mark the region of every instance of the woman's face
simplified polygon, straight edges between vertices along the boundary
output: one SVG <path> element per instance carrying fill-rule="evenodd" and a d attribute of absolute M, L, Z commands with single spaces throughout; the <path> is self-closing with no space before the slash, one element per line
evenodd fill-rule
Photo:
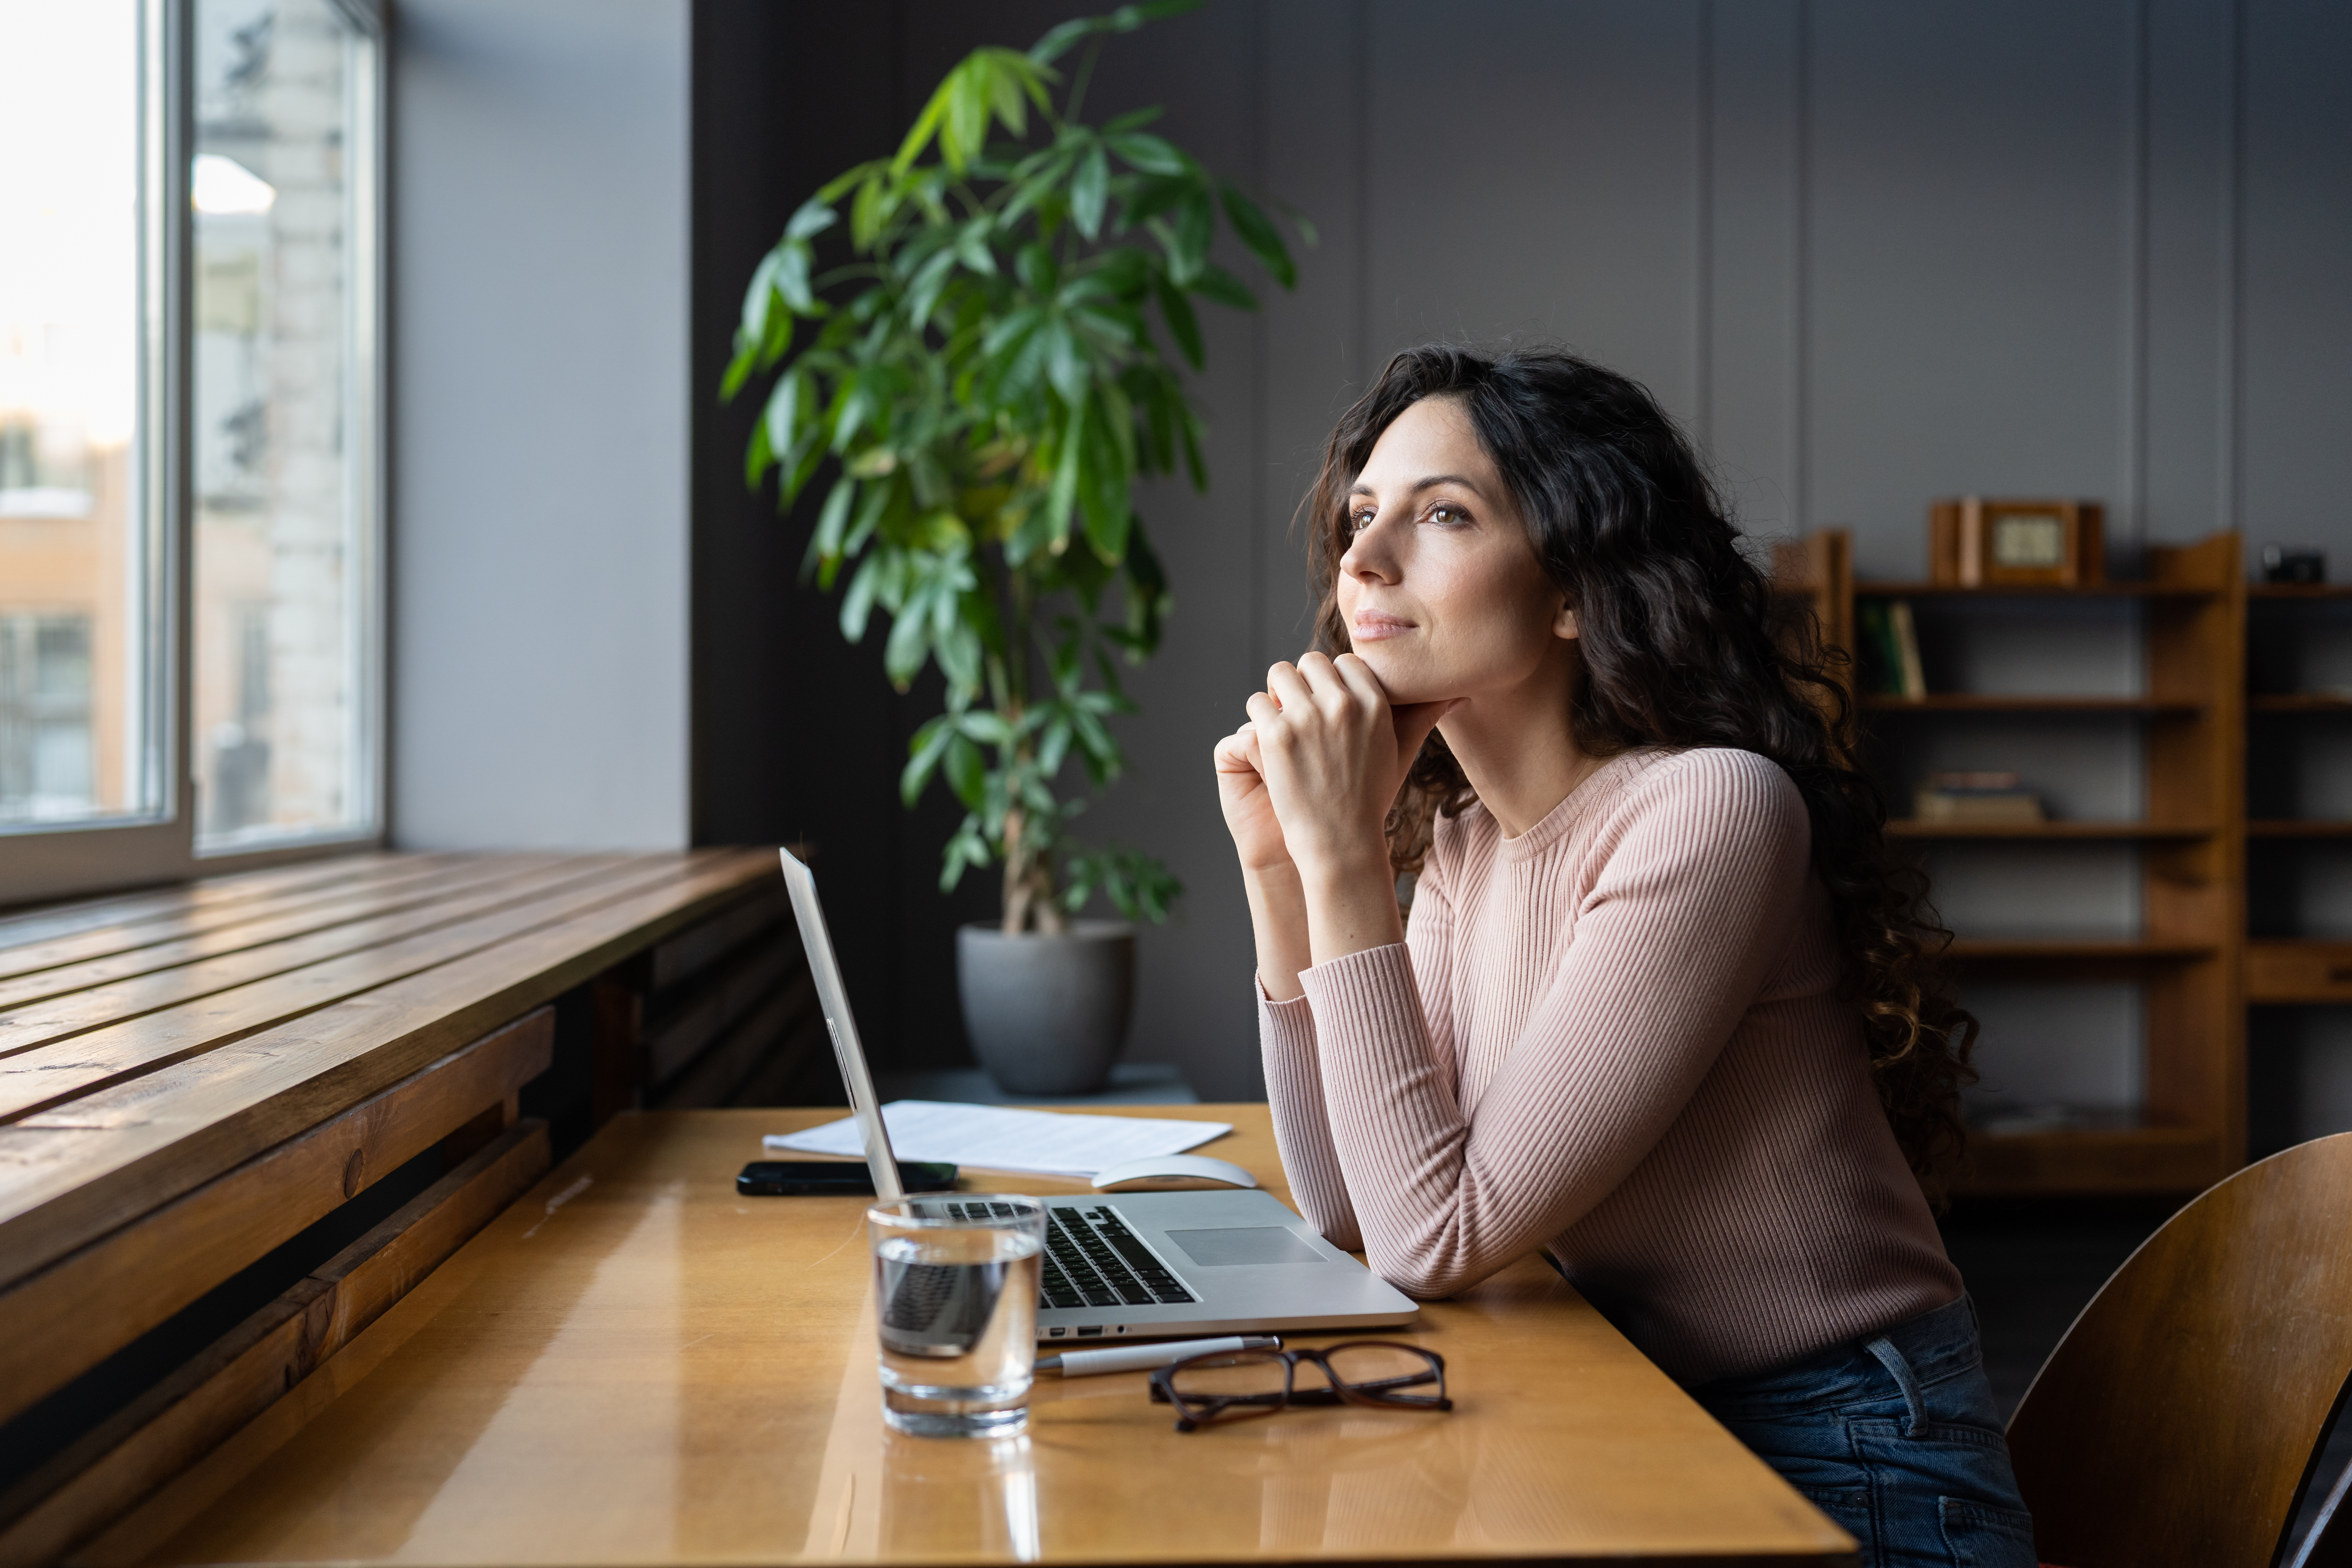
<path fill-rule="evenodd" d="M 1337 601 L 1357 654 L 1368 663 L 1397 704 L 1478 697 L 1522 686 L 1567 654 L 1576 631 L 1573 615 L 1537 558 L 1519 511 L 1457 399 L 1433 397 L 1412 405 L 1383 431 L 1348 499 L 1351 541 L 1340 563 Z"/>

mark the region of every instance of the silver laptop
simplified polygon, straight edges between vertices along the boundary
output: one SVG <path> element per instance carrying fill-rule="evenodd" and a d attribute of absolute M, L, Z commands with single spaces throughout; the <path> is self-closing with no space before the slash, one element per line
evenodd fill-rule
<path fill-rule="evenodd" d="M 1229 1190 L 1044 1197 L 1049 1225 L 1038 1321 L 1038 1339 L 1063 1342 L 1315 1329 L 1358 1329 L 1407 1323 L 1418 1306 L 1321 1237 L 1303 1219 L 1262 1190 Z M 849 1007 L 811 872 L 787 850 L 781 859 L 812 972 L 877 1194 L 887 1199 L 904 1198 L 896 1161 Z"/>

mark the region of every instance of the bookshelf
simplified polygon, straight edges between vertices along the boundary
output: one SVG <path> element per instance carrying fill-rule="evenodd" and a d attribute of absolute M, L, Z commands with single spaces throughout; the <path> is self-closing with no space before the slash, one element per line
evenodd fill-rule
<path fill-rule="evenodd" d="M 2336 782 L 2347 770 L 2325 764 L 2352 758 L 2352 584 L 2252 584 L 2248 587 L 2249 771 L 2248 931 L 2244 969 L 2247 1004 L 2257 1010 L 2352 1005 L 2352 929 L 2326 907 L 2326 882 L 2343 882 L 2352 858 L 2352 795 Z"/>
<path fill-rule="evenodd" d="M 1969 889 L 1972 904 L 1949 953 L 1962 994 L 2098 988 L 2133 1021 L 2128 1068 L 2137 1102 L 2014 1108 L 1976 1129 L 1968 1191 L 1992 1194 L 2194 1192 L 2244 1163 L 2247 985 L 2352 1001 L 2352 942 L 2248 943 L 2246 911 L 2247 591 L 2239 535 L 2221 532 L 2189 546 L 2151 548 L 2146 579 L 2079 587 L 1977 587 L 1853 579 L 1850 535 L 1827 529 L 1780 548 L 1776 586 L 1815 617 L 1826 642 L 1853 650 L 1858 603 L 1907 601 L 1918 623 L 1928 689 L 1925 698 L 1861 693 L 1863 765 L 1876 776 L 1895 815 L 1888 835 L 1927 858 L 1937 886 Z M 2072 761 L 2105 782 L 2040 823 L 1927 822 L 1909 816 L 1912 787 L 1930 766 L 1990 767 L 2004 745 Z M 2109 890 L 2105 929 L 2041 929 L 2051 900 L 2040 892 L 2072 881 Z M 2343 698 L 2286 687 L 2256 701 L 2263 713 L 2352 712 L 2352 669 Z M 2066 679 L 2069 660 L 2054 656 L 2037 668 L 2001 647 L 2039 637 L 2096 675 L 2079 690 L 2016 689 Z M 2263 830 L 2291 844 L 2302 829 L 2352 837 L 2352 800 L 2336 821 L 2304 823 L 2283 806 Z M 2352 628 L 2352 593 L 2338 596 Z"/>

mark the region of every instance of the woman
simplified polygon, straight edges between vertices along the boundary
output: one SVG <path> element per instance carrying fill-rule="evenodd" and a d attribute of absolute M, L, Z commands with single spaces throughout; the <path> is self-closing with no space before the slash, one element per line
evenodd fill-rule
<path fill-rule="evenodd" d="M 1568 353 L 1424 348 L 1401 354 L 1337 427 L 1308 507 L 1326 587 L 1319 651 L 1275 667 L 1215 763 L 1255 920 L 1265 1071 L 1285 1169 L 1309 1219 L 1407 1292 L 1441 1298 L 1542 1247 L 1583 1295 L 1741 1438 L 1864 1543 L 1865 1563 L 2032 1563 L 2031 1532 L 1982 1371 L 1973 1310 L 1933 1225 L 1930 1194 L 1962 1139 L 1957 1102 L 1976 1025 L 1938 987 L 1922 883 L 1886 857 L 1880 800 L 1851 767 L 1851 723 L 1840 688 L 1772 634 L 1769 595 L 1685 437 L 1641 386 Z M 1395 897 L 1400 874 L 1417 874 L 1408 930 Z"/>

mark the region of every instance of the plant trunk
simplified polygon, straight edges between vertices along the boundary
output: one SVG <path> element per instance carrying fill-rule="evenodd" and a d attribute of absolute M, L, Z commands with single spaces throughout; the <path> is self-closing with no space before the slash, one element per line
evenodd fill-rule
<path fill-rule="evenodd" d="M 1006 814 L 1003 930 L 1005 934 L 1019 934 L 1029 928 L 1033 917 L 1037 931 L 1058 935 L 1066 929 L 1066 920 L 1055 893 L 1050 862 L 1026 843 L 1024 810 L 1014 806 Z"/>

